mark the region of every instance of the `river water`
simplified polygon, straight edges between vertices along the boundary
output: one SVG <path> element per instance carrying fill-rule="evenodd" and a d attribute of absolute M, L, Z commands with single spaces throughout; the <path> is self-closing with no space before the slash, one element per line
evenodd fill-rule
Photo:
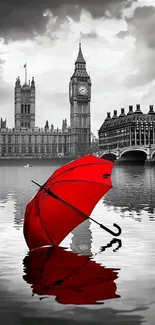
<path fill-rule="evenodd" d="M 54 324 L 58 325 L 71 324 L 81 325 L 86 324 L 111 324 L 124 325 L 155 324 L 155 199 L 155 167 L 143 166 L 115 166 L 112 175 L 113 187 L 97 205 L 92 213 L 92 217 L 112 229 L 114 222 L 120 225 L 122 232 L 120 237 L 122 246 L 116 252 L 117 243 L 100 253 L 101 247 L 105 246 L 112 240 L 112 236 L 104 231 L 97 225 L 91 221 L 86 221 L 65 238 L 61 245 L 76 253 L 84 255 L 93 255 L 92 259 L 106 268 L 118 269 L 118 277 L 115 281 L 117 288 L 116 293 L 119 298 L 105 300 L 103 304 L 93 305 L 82 305 L 64 304 L 55 300 L 55 296 L 50 296 L 42 300 L 38 294 L 32 294 L 31 285 L 22 278 L 25 274 L 23 261 L 28 251 L 23 235 L 23 218 L 26 205 L 36 191 L 36 187 L 31 181 L 32 179 L 42 185 L 57 167 L 56 163 L 52 165 L 34 165 L 30 168 L 25 168 L 21 166 L 0 166 L 0 324 L 26 325 L 30 324 L 43 325 Z"/>

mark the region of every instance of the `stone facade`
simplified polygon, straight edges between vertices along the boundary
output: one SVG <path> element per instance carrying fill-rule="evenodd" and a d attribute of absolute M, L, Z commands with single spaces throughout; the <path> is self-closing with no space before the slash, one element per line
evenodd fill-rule
<path fill-rule="evenodd" d="M 79 51 L 77 59 L 75 63 L 75 69 L 73 74 L 70 80 L 69 88 L 70 110 L 70 115 L 71 137 L 71 153 L 74 155 L 80 154 L 82 155 L 86 153 L 91 144 L 91 130 L 90 111 L 91 89 L 91 81 L 89 76 L 86 70 L 86 62 L 83 56 L 81 49 L 81 44 L 79 44 Z"/>
<path fill-rule="evenodd" d="M 31 82 L 27 83 L 26 77 L 25 82 L 22 86 L 19 76 L 15 81 L 14 105 L 15 109 L 14 114 L 15 127 L 11 129 L 7 128 L 6 121 L 0 120 L 0 157 L 46 157 L 70 155 L 75 156 L 81 155 L 85 153 L 91 142 L 90 117 L 91 82 L 86 70 L 86 63 L 83 57 L 80 43 L 79 47 L 79 51 L 77 59 L 75 63 L 75 70 L 70 80 L 69 85 L 70 115 L 70 126 L 67 125 L 67 121 L 65 118 L 62 122 L 62 129 L 54 128 L 53 123 L 50 128 L 47 120 L 44 128 L 35 127 L 35 82 L 33 76 Z"/>
<path fill-rule="evenodd" d="M 107 113 L 107 117 L 100 128 L 98 132 L 99 140 L 99 150 L 104 150 L 117 148 L 119 145 L 119 148 L 134 146 L 152 145 L 155 144 L 155 113 L 153 109 L 153 105 L 150 105 L 148 114 L 143 114 L 138 103 L 134 112 L 133 110 L 133 106 L 129 106 L 129 110 L 127 114 L 125 114 L 125 109 L 123 108 L 121 109 L 121 113 L 118 117 L 117 110 L 114 110 L 114 114 L 111 118 L 110 112 Z"/>
<path fill-rule="evenodd" d="M 44 128 L 35 128 L 24 128 L 14 129 L 16 128 L 10 129 L 6 128 L 4 129 L 0 128 L 0 156 L 5 157 L 11 156 L 15 157 L 18 156 L 18 157 L 22 156 L 33 157 L 45 157 L 70 155 L 70 128 L 59 129 L 55 129 L 52 126 L 50 129 Z"/>
<path fill-rule="evenodd" d="M 31 128 L 31 129 L 35 127 L 35 82 L 33 77 L 30 85 L 26 81 L 22 87 L 19 76 L 16 80 L 15 87 L 15 104 L 14 102 L 15 108 L 15 128 L 18 129 L 24 127 Z"/>

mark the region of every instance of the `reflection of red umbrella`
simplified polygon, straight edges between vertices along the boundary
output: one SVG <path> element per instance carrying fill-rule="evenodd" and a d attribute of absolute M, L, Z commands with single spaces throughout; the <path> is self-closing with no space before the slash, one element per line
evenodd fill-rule
<path fill-rule="evenodd" d="M 92 155 L 88 155 L 71 162 L 61 167 L 56 171 L 53 174 L 42 187 L 38 184 L 41 188 L 32 200 L 27 204 L 24 221 L 24 233 L 27 244 L 30 250 L 45 245 L 59 245 L 62 240 L 77 226 L 88 218 L 97 203 L 112 186 L 111 181 L 111 173 L 114 164 L 110 161 L 99 158 Z M 115 236 L 121 235 L 121 228 L 114 224 L 120 231 L 116 234 L 96 221 L 101 227 Z M 91 217 L 90 219 L 94 221 Z"/>
<path fill-rule="evenodd" d="M 120 297 L 116 293 L 117 286 L 114 282 L 118 276 L 116 270 L 104 267 L 92 260 L 87 256 L 80 256 L 74 253 L 67 251 L 63 248 L 58 246 L 53 247 L 44 247 L 33 250 L 29 253 L 29 256 L 25 257 L 24 261 L 25 271 L 26 275 L 22 276 L 27 283 L 32 284 L 32 289 L 34 294 L 50 296 L 56 296 L 57 301 L 63 304 L 94 304 L 98 301 Z"/>

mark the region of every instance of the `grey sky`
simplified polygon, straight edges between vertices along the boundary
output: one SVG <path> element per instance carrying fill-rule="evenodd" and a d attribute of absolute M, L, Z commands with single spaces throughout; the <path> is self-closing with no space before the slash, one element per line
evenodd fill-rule
<path fill-rule="evenodd" d="M 73 72 L 75 60 L 77 56 L 79 39 L 82 41 L 82 51 L 87 63 L 87 70 L 91 74 L 92 84 L 92 101 L 91 105 L 92 117 L 92 129 L 95 134 L 106 116 L 106 111 L 111 111 L 125 107 L 128 111 L 128 106 L 140 103 L 144 112 L 147 112 L 149 104 L 154 104 L 154 86 L 155 66 L 154 62 L 155 52 L 155 9 L 155 2 L 148 0 L 129 1 L 125 0 L 98 0 L 94 1 L 82 0 L 75 1 L 49 0 L 17 1 L 8 0 L 0 4 L 0 35 L 1 39 L 0 46 L 0 117 L 7 118 L 9 128 L 14 126 L 14 85 L 16 77 L 20 75 L 22 83 L 24 79 L 24 65 L 26 61 L 28 68 L 28 78 L 35 77 L 36 85 L 36 124 L 43 127 L 47 118 L 53 125 L 61 127 L 61 120 L 66 117 L 69 123 L 69 110 L 68 89 L 69 79 Z"/>

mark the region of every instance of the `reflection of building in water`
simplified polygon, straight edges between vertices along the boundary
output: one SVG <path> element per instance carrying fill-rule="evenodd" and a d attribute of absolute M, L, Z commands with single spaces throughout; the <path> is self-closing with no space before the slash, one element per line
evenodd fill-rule
<path fill-rule="evenodd" d="M 90 219 L 88 219 L 73 230 L 72 235 L 73 233 L 72 242 L 70 246 L 73 252 L 78 253 L 84 255 L 91 255 L 91 249 L 92 237 L 92 233 L 90 227 L 90 223 L 91 225 Z"/>
<path fill-rule="evenodd" d="M 25 205 L 26 207 L 27 201 L 26 203 L 24 199 L 23 201 L 21 196 L 20 199 L 18 196 L 18 200 L 16 199 L 15 203 L 14 218 L 14 224 L 16 228 L 16 226 L 20 227 L 18 226 L 22 227 L 23 223 L 25 210 Z"/>
<path fill-rule="evenodd" d="M 31 195 L 29 191 L 20 191 L 20 189 L 16 190 L 16 191 L 14 195 L 15 201 L 14 219 L 14 224 L 15 228 L 19 227 L 18 228 L 23 226 L 23 223 L 25 211 L 26 206 L 28 202 L 31 198 L 33 194 Z"/>
<path fill-rule="evenodd" d="M 0 193 L 0 210 L 6 209 L 5 208 L 7 202 L 7 199 L 5 195 L 1 195 L 1 191 Z"/>
<path fill-rule="evenodd" d="M 0 188 L 0 201 L 4 203 L 8 202 L 7 201 L 8 191 L 9 190 Z"/>
<path fill-rule="evenodd" d="M 125 212 L 129 212 L 127 217 L 135 217 L 135 213 L 140 216 L 144 210 L 147 211 L 148 215 L 151 220 L 154 218 L 155 219 L 154 213 L 155 209 L 155 199 L 154 201 L 155 193 L 155 189 L 154 185 L 155 179 L 155 172 L 154 168 L 152 168 L 141 166 L 121 166 L 114 168 L 113 175 L 112 174 L 113 187 L 107 194 L 104 198 L 104 204 L 108 207 L 117 207 L 125 216 Z"/>

